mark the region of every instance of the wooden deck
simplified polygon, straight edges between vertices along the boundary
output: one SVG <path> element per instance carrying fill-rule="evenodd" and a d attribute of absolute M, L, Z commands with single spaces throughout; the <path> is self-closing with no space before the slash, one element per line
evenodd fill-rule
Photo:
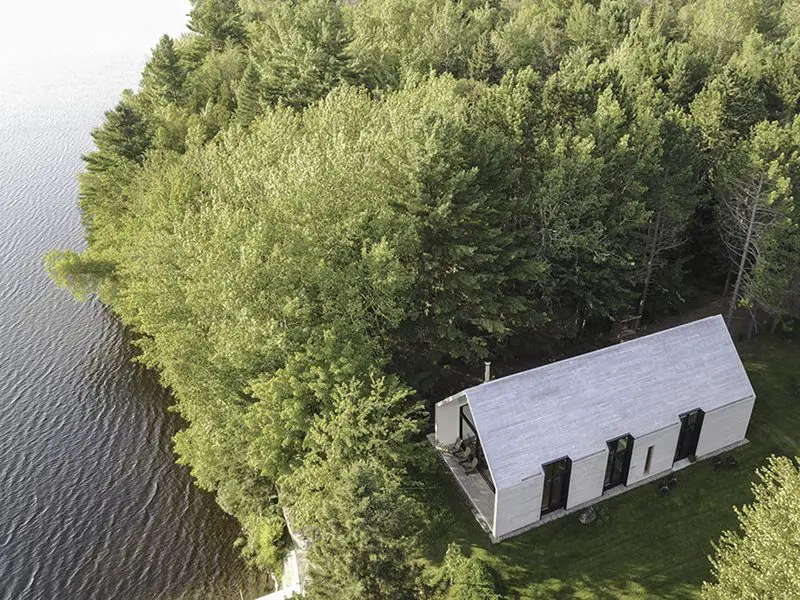
<path fill-rule="evenodd" d="M 439 457 L 449 470 L 457 482 L 464 496 L 468 499 L 472 512 L 481 526 L 486 532 L 491 534 L 494 514 L 495 495 L 483 477 L 478 473 L 466 474 L 454 456 L 436 448 Z M 434 433 L 427 436 L 431 444 L 435 446 Z"/>

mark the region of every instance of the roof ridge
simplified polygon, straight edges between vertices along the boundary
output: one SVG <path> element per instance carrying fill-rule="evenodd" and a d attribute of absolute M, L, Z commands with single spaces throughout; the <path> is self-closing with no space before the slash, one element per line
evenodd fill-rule
<path fill-rule="evenodd" d="M 506 381 L 510 379 L 559 364 L 563 364 L 578 359 L 582 359 L 626 346 L 629 347 L 634 344 L 643 340 L 650 339 L 665 333 L 672 332 L 691 326 L 695 326 L 701 323 L 713 320 L 719 320 L 724 321 L 721 314 L 717 314 L 676 326 L 661 330 L 619 343 L 600 348 L 570 357 L 554 361 L 528 369 L 507 375 L 491 381 L 482 383 L 463 390 L 459 393 L 467 394 L 471 391 L 479 388 L 483 389 L 496 383 Z"/>

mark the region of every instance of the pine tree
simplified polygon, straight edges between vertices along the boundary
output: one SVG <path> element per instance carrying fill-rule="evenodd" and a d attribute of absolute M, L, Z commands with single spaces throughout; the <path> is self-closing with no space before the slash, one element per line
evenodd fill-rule
<path fill-rule="evenodd" d="M 91 134 L 96 146 L 97 150 L 84 157 L 89 172 L 101 172 L 122 159 L 136 163 L 142 163 L 146 152 L 151 146 L 151 134 L 147 123 L 141 113 L 135 105 L 132 94 L 127 94 L 112 111 L 105 112 L 105 123 Z"/>
<path fill-rule="evenodd" d="M 497 52 L 492 42 L 490 32 L 486 31 L 479 36 L 468 62 L 470 78 L 486 81 L 493 84 L 498 83 L 502 75 L 502 71 L 497 65 Z"/>
<path fill-rule="evenodd" d="M 262 86 L 266 100 L 271 103 L 283 102 L 295 108 L 301 108 L 324 96 L 331 90 L 351 78 L 347 49 L 349 42 L 349 36 L 339 4 L 328 0 L 308 0 L 298 4 L 278 3 L 269 15 L 268 19 L 253 36 L 254 40 L 251 48 L 253 59 L 259 67 L 263 77 Z"/>
<path fill-rule="evenodd" d="M 154 49 L 150 60 L 145 67 L 142 78 L 143 94 L 147 100 L 153 104 L 174 103 L 179 103 L 183 96 L 182 91 L 185 74 L 180 64 L 173 40 L 167 35 L 163 35 Z"/>
<path fill-rule="evenodd" d="M 213 49 L 222 49 L 228 41 L 235 43 L 242 43 L 245 39 L 245 32 L 243 24 L 241 11 L 237 0 L 194 0 L 194 7 L 190 13 L 188 28 L 192 31 L 200 34 L 210 41 Z"/>
<path fill-rule="evenodd" d="M 247 127 L 261 112 L 261 78 L 257 69 L 251 62 L 244 73 L 237 92 L 237 100 L 236 119 L 242 126 Z"/>

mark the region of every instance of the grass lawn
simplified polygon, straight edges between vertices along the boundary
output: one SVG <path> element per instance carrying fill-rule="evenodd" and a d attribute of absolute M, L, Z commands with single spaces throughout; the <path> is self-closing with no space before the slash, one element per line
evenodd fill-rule
<path fill-rule="evenodd" d="M 510 598 L 544 598 L 626 599 L 654 598 L 697 599 L 700 582 L 711 577 L 708 557 L 722 530 L 738 527 L 732 506 L 750 502 L 755 469 L 771 454 L 800 456 L 800 342 L 766 337 L 741 346 L 740 351 L 758 398 L 747 436 L 751 443 L 732 452 L 739 462 L 738 468 L 715 471 L 708 460 L 678 472 L 678 486 L 668 497 L 660 497 L 652 483 L 597 505 L 605 517 L 588 526 L 579 524 L 574 514 L 494 546 L 477 524 L 453 482 L 442 468 L 436 475 L 438 491 L 431 502 L 439 506 L 437 524 L 430 536 L 429 558 L 439 563 L 448 540 L 458 541 L 466 552 L 482 558 L 496 571 L 506 587 L 505 595 Z"/>

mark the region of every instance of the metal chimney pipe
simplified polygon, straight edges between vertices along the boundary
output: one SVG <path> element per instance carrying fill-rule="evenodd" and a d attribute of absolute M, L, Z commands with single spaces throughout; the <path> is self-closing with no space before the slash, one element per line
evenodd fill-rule
<path fill-rule="evenodd" d="M 485 383 L 487 383 L 490 381 L 491 369 L 491 363 L 490 361 L 486 361 L 484 362 L 485 366 L 485 373 L 484 375 Z"/>

